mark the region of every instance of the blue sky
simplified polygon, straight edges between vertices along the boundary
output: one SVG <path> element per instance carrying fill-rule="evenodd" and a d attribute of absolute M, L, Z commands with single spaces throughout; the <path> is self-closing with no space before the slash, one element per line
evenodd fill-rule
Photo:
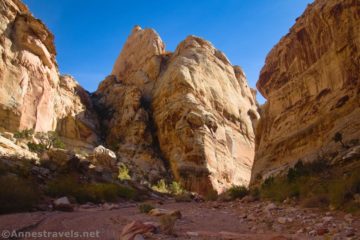
<path fill-rule="evenodd" d="M 42 20 L 55 35 L 55 42 L 58 54 L 57 59 L 61 73 L 73 75 L 85 89 L 91 92 L 96 90 L 98 85 L 111 71 L 113 65 L 126 39 L 134 25 L 139 25 L 143 28 L 153 28 L 158 32 L 165 43 L 167 50 L 173 51 L 178 43 L 190 35 L 196 35 L 208 40 L 227 55 L 233 65 L 240 65 L 244 70 L 251 86 L 254 88 L 267 54 L 271 49 L 290 28 L 312 0 L 196 0 L 136 0 L 101 0 L 24 0 L 34 15 Z M 264 100 L 258 93 L 258 99 L 262 104 Z"/>

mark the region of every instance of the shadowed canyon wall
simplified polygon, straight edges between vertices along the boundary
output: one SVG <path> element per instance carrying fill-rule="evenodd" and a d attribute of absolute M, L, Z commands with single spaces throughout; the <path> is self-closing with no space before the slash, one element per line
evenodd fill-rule
<path fill-rule="evenodd" d="M 340 133 L 345 143 L 359 139 L 360 133 L 360 83 L 359 79 L 360 71 L 360 2 L 356 0 L 317 0 L 307 8 L 302 16 L 297 19 L 295 24 L 267 56 L 265 65 L 261 72 L 257 88 L 268 101 L 262 108 L 262 118 L 257 128 L 256 154 L 252 174 L 252 183 L 265 179 L 270 175 L 280 172 L 292 166 L 299 160 L 307 161 L 334 156 L 342 147 L 340 143 L 336 143 L 333 138 L 336 133 Z"/>

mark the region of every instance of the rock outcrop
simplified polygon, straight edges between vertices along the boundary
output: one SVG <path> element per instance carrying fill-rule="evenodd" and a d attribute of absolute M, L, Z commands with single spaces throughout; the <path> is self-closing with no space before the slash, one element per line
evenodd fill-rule
<path fill-rule="evenodd" d="M 125 163 L 131 169 L 132 175 L 136 178 L 144 178 L 152 182 L 156 182 L 166 174 L 160 151 L 159 151 L 152 121 L 152 114 L 150 108 L 151 96 L 155 81 L 160 73 L 162 55 L 165 51 L 162 41 L 156 32 L 150 29 L 142 29 L 139 27 L 135 27 L 125 44 L 115 64 L 111 75 L 106 78 L 99 86 L 94 96 L 95 105 L 101 119 L 101 123 L 107 145 L 111 148 L 117 151 L 120 161 Z"/>
<path fill-rule="evenodd" d="M 179 45 L 168 61 L 166 69 L 156 83 L 152 105 L 161 150 L 170 164 L 174 176 L 188 189 L 204 193 L 212 188 L 219 192 L 221 192 L 232 185 L 248 185 L 254 154 L 254 125 L 259 117 L 254 93 L 247 84 L 245 76 L 240 67 L 233 67 L 224 54 L 213 47 L 211 43 L 195 36 L 189 36 Z"/>
<path fill-rule="evenodd" d="M 98 114 L 103 117 L 102 124 L 105 129 L 107 144 L 116 146 L 120 157 L 134 163 L 145 172 L 158 171 L 168 162 L 174 176 L 188 189 L 204 193 L 213 190 L 220 192 L 234 184 L 248 185 L 254 153 L 254 127 L 259 117 L 254 91 L 248 87 L 245 76 L 240 67 L 233 67 L 224 54 L 215 48 L 208 42 L 198 37 L 190 36 L 178 46 L 174 53 L 167 53 L 162 41 L 156 32 L 150 29 L 142 29 L 137 26 L 133 30 L 115 64 L 111 75 L 101 83 L 94 96 L 97 107 L 108 114 Z"/>
<path fill-rule="evenodd" d="M 117 159 L 116 154 L 112 151 L 108 149 L 101 145 L 100 145 L 95 148 L 94 147 L 93 156 L 93 163 L 94 161 L 95 165 L 98 165 L 106 167 L 110 169 L 112 169 L 116 168 Z"/>
<path fill-rule="evenodd" d="M 72 78 L 66 76 L 60 77 L 55 58 L 56 54 L 53 35 L 40 20 L 33 17 L 24 4 L 17 0 L 1 0 L 0 9 L 0 51 L 1 55 L 0 62 L 0 127 L 2 131 L 15 131 L 27 129 L 33 129 L 41 132 L 52 131 L 59 128 L 60 135 L 69 139 L 92 143 L 97 140 L 94 131 L 95 120 L 87 121 L 93 115 L 89 113 L 91 103 L 87 94 Z"/>
<path fill-rule="evenodd" d="M 271 175 L 282 171 L 293 165 L 299 160 L 308 161 L 336 154 L 343 146 L 333 140 L 334 134 L 339 133 L 345 143 L 358 140 L 360 136 L 360 31 L 360 3 L 356 0 L 316 0 L 313 4 L 309 5 L 303 15 L 299 18 L 289 32 L 271 51 L 261 72 L 257 87 L 268 101 L 263 108 L 263 115 L 257 131 L 256 155 L 252 175 L 252 182 L 254 183 Z"/>

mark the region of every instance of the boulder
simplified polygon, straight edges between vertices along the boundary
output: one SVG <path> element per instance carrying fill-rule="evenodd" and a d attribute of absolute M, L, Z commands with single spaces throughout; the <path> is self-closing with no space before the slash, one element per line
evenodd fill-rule
<path fill-rule="evenodd" d="M 64 211 L 70 212 L 74 210 L 74 209 L 73 205 L 72 205 L 67 197 L 62 197 L 57 199 L 53 201 L 54 208 L 55 210 Z"/>
<path fill-rule="evenodd" d="M 101 145 L 100 145 L 95 148 L 94 148 L 93 152 L 94 164 L 99 166 L 101 167 L 113 169 L 116 168 L 117 159 L 116 154 L 112 151 L 108 149 Z"/>
<path fill-rule="evenodd" d="M 120 235 L 119 240 L 135 240 L 135 238 L 136 236 L 138 240 L 141 237 L 138 235 L 154 232 L 156 231 L 156 227 L 153 225 L 149 223 L 144 223 L 140 221 L 133 221 L 125 226 L 122 231 Z"/>
<path fill-rule="evenodd" d="M 55 148 L 50 148 L 50 149 L 46 151 L 43 155 L 42 161 L 49 161 L 54 163 L 58 166 L 63 166 L 67 165 L 70 160 L 75 157 L 75 155 L 73 151 L 63 149 Z"/>
<path fill-rule="evenodd" d="M 37 154 L 34 153 L 25 148 L 23 148 L 17 145 L 12 141 L 7 138 L 0 136 L 0 156 L 2 157 L 6 157 L 22 159 L 33 160 L 37 160 L 39 159 L 37 155 Z"/>

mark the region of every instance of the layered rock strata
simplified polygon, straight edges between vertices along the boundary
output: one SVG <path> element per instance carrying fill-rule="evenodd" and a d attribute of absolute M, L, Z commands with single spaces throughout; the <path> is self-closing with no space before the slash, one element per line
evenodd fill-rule
<path fill-rule="evenodd" d="M 298 18 L 288 34 L 275 46 L 267 56 L 265 65 L 261 72 L 257 88 L 268 101 L 263 108 L 263 115 L 257 131 L 256 155 L 252 175 L 252 182 L 256 182 L 269 176 L 283 171 L 292 166 L 299 160 L 310 161 L 336 155 L 343 147 L 340 143 L 333 140 L 336 133 L 343 138 L 343 142 L 350 143 L 359 139 L 360 135 L 360 50 L 360 2 L 355 0 L 316 0 L 313 4 L 309 5 L 302 16 Z"/>

